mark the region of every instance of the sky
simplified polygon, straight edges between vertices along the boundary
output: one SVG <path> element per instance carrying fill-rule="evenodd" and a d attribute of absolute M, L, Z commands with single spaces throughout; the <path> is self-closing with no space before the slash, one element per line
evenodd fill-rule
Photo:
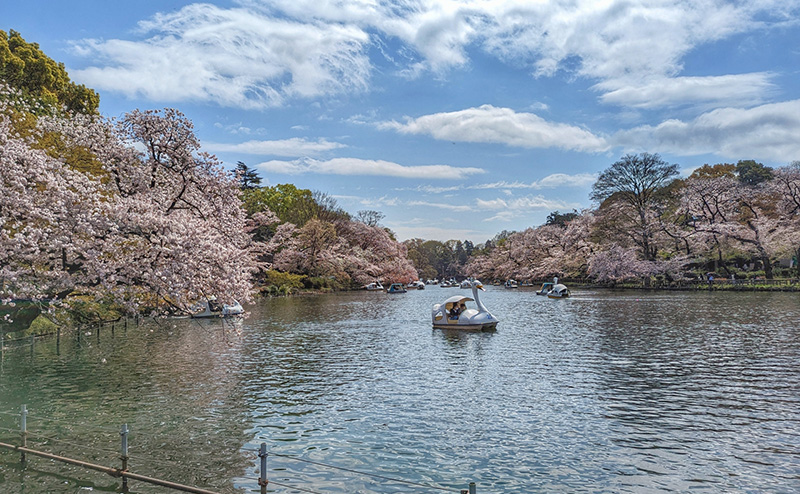
<path fill-rule="evenodd" d="M 656 153 L 687 175 L 698 166 L 752 159 L 775 168 L 800 159 L 800 0 L 556 0 L 252 0 L 195 2 L 171 0 L 106 1 L 0 0 L 0 30 L 14 30 L 65 66 L 72 80 L 98 91 L 102 115 L 115 118 L 135 109 L 179 108 L 193 123 L 203 149 L 217 156 L 229 170 L 240 161 L 259 172 L 264 186 L 286 183 L 328 194 L 346 211 L 374 210 L 386 215 L 381 222 L 400 239 L 465 240 L 481 244 L 503 231 L 519 231 L 544 224 L 549 214 L 593 207 L 590 189 L 600 173 L 627 154 Z"/>

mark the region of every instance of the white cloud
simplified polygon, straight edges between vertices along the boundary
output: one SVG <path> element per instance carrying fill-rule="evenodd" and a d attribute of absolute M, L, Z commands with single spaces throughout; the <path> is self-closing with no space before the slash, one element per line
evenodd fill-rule
<path fill-rule="evenodd" d="M 800 105 L 800 99 L 781 103 L 764 105 L 750 109 L 726 108 L 710 111 L 690 121 L 668 120 L 656 126 L 642 126 L 617 133 L 613 139 L 616 144 L 631 150 L 652 150 L 687 156 L 713 153 L 733 160 L 744 159 L 771 160 L 783 163 L 798 159 L 800 153 Z"/>
<path fill-rule="evenodd" d="M 648 108 L 694 102 L 728 100 L 737 87 L 746 100 L 759 103 L 770 88 L 765 73 L 711 77 L 680 77 L 684 57 L 698 46 L 724 39 L 734 34 L 763 29 L 796 16 L 797 0 L 766 0 L 750 2 L 729 2 L 710 0 L 641 0 L 637 2 L 584 0 L 413 0 L 403 1 L 238 0 L 239 7 L 226 9 L 199 2 L 139 23 L 144 41 L 84 40 L 75 44 L 75 54 L 92 59 L 95 66 L 70 72 L 76 80 L 99 89 L 144 96 L 156 101 L 209 100 L 228 107 L 264 108 L 283 104 L 288 99 L 366 91 L 373 68 L 368 57 L 371 47 L 397 66 L 397 75 L 416 77 L 429 71 L 441 76 L 451 69 L 469 66 L 470 50 L 480 49 L 514 66 L 527 68 L 535 76 L 551 77 L 560 72 L 595 80 L 605 102 Z"/>
<path fill-rule="evenodd" d="M 265 141 L 249 141 L 241 143 L 229 144 L 223 143 L 205 142 L 202 146 L 206 149 L 213 152 L 237 152 L 246 154 L 261 155 L 272 155 L 290 157 L 313 156 L 319 155 L 332 150 L 346 147 L 346 145 L 321 139 L 315 141 L 311 141 L 301 138 L 290 138 L 292 139 Z"/>
<path fill-rule="evenodd" d="M 419 192 L 430 193 L 448 193 L 462 190 L 466 187 L 464 185 L 442 186 L 420 185 L 411 189 Z M 408 189 L 399 188 L 395 190 L 410 190 Z"/>
<path fill-rule="evenodd" d="M 313 173 L 339 175 L 386 176 L 405 178 L 445 179 L 453 180 L 466 178 L 471 175 L 485 173 L 484 169 L 468 167 L 456 167 L 444 165 L 404 166 L 396 163 L 380 160 L 368 160 L 353 158 L 337 158 L 325 161 L 306 158 L 292 161 L 279 161 L 275 160 L 262 163 L 255 166 L 266 172 L 293 174 Z"/>
<path fill-rule="evenodd" d="M 282 105 L 287 98 L 303 98 L 365 90 L 368 85 L 370 66 L 366 52 L 369 35 L 354 25 L 292 22 L 246 9 L 224 9 L 208 4 L 191 4 L 173 13 L 159 14 L 140 24 L 142 32 L 150 37 L 142 41 L 106 40 L 84 40 L 76 44 L 76 51 L 95 60 L 96 66 L 70 72 L 74 78 L 97 89 L 120 92 L 132 97 L 139 95 L 154 101 L 213 101 L 223 106 L 257 109 Z"/>
<path fill-rule="evenodd" d="M 478 199 L 476 202 L 478 209 L 495 210 L 505 210 L 513 212 L 522 212 L 534 210 L 544 210 L 551 211 L 555 210 L 572 209 L 579 207 L 577 204 L 569 204 L 560 200 L 554 200 L 548 199 L 540 195 L 523 197 L 509 200 L 499 198 L 491 200 Z"/>
<path fill-rule="evenodd" d="M 534 181 L 529 183 L 517 182 L 499 182 L 474 185 L 467 187 L 471 189 L 538 189 L 562 187 L 587 187 L 593 184 L 597 180 L 597 175 L 593 174 L 581 174 L 571 175 L 559 173 L 549 175 L 538 181 Z"/>
<path fill-rule="evenodd" d="M 539 187 L 543 188 L 566 187 L 585 187 L 590 186 L 595 183 L 597 179 L 597 175 L 587 173 L 571 175 L 559 173 L 549 175 L 538 182 Z"/>
<path fill-rule="evenodd" d="M 774 88 L 771 83 L 772 73 L 756 73 L 710 77 L 681 77 L 671 78 L 661 77 L 639 82 L 606 81 L 595 86 L 596 89 L 605 91 L 601 98 L 601 102 L 647 109 L 679 105 L 701 103 L 723 105 L 748 106 L 762 103 L 764 98 Z"/>
<path fill-rule="evenodd" d="M 541 189 L 563 187 L 570 187 L 583 188 L 591 186 L 597 179 L 597 174 L 579 174 L 571 175 L 560 173 L 557 173 L 546 176 L 540 180 L 528 183 L 524 182 L 510 182 L 504 181 L 480 184 L 443 186 L 421 185 L 417 186 L 412 189 L 402 188 L 398 188 L 395 190 L 413 190 L 430 194 L 450 193 L 462 190 L 482 190 L 503 189 Z M 504 193 L 509 194 L 512 192 L 508 190 Z"/>
<path fill-rule="evenodd" d="M 474 208 L 468 205 L 459 205 L 443 203 L 436 203 L 424 201 L 409 201 L 406 205 L 410 206 L 443 209 L 452 211 L 461 212 L 467 212 L 474 211 Z"/>
<path fill-rule="evenodd" d="M 532 113 L 519 113 L 507 108 L 499 108 L 489 105 L 454 112 L 433 114 L 415 118 L 408 118 L 404 124 L 394 121 L 380 124 L 378 128 L 395 130 L 401 133 L 429 135 L 437 139 L 461 142 L 497 143 L 526 148 L 547 148 L 556 147 L 569 150 L 597 152 L 606 150 L 608 146 L 603 138 L 599 137 L 584 129 L 571 125 L 549 122 Z"/>

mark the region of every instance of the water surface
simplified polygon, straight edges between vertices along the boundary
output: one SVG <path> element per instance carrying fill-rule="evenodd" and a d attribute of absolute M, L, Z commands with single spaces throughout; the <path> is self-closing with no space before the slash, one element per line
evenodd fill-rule
<path fill-rule="evenodd" d="M 488 288 L 481 300 L 501 321 L 495 333 L 431 330 L 430 306 L 465 290 L 431 287 L 398 295 L 369 292 L 265 300 L 249 308 L 252 316 L 240 324 L 180 319 L 154 324 L 63 338 L 57 351 L 53 340 L 6 352 L 0 368 L 0 440 L 19 441 L 13 414 L 23 402 L 29 407 L 30 443 L 52 452 L 118 467 L 119 425 L 130 424 L 131 471 L 224 492 L 258 492 L 255 449 L 267 442 L 271 480 L 322 493 L 457 492 L 473 480 L 481 493 L 623 492 L 786 493 L 800 490 L 800 294 L 786 293 L 623 292 L 575 290 L 571 299 L 550 300 L 529 289 Z M 110 477 L 33 458 L 22 468 L 15 453 L 0 452 L 0 492 L 53 492 L 116 491 L 120 483 Z M 158 488 L 131 482 L 132 492 L 164 492 Z M 324 464 L 379 475 L 384 479 L 328 468 Z M 272 483 L 269 492 L 294 492 Z M 430 488 L 385 479 L 411 481 Z"/>

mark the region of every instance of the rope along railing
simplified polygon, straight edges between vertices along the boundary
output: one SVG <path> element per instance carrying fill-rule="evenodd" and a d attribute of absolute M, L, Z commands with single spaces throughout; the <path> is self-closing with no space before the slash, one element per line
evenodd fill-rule
<path fill-rule="evenodd" d="M 128 439 L 130 431 L 127 424 L 123 424 L 119 430 L 120 440 L 120 451 L 114 451 L 101 448 L 84 446 L 47 435 L 31 433 L 28 428 L 28 414 L 27 405 L 21 405 L 19 412 L 0 410 L 0 415 L 18 419 L 19 429 L 0 426 L 0 432 L 19 433 L 20 444 L 16 445 L 0 441 L 0 447 L 18 452 L 22 462 L 27 462 L 27 455 L 37 456 L 105 473 L 122 480 L 122 492 L 128 492 L 128 480 L 135 480 L 179 491 L 201 494 L 218 494 L 205 489 L 181 484 L 132 472 L 127 468 L 130 457 L 128 453 Z M 354 474 L 388 482 L 434 491 L 456 492 L 462 494 L 476 494 L 476 483 L 470 482 L 467 489 L 458 490 L 401 479 L 333 465 L 286 454 L 272 453 L 272 456 L 325 468 Z M 121 461 L 121 468 L 105 466 L 28 447 L 28 440 L 33 438 L 60 444 L 83 450 L 100 451 L 114 455 Z M 268 479 L 268 459 L 267 444 L 262 442 L 259 449 L 245 448 L 241 451 L 257 452 L 259 460 L 259 478 L 241 477 L 258 482 L 262 494 L 266 494 L 268 485 L 278 486 L 295 491 L 317 494 L 323 493 L 293 484 Z"/>
<path fill-rule="evenodd" d="M 268 453 L 265 451 L 249 449 L 244 450 L 258 452 L 260 457 L 263 454 L 289 459 L 300 462 L 334 470 L 342 471 L 385 481 L 419 487 L 431 490 L 436 490 L 450 492 L 460 492 L 452 489 L 438 486 L 410 481 L 367 472 L 328 464 L 302 458 L 292 455 L 273 453 Z M 266 443 L 262 443 L 262 447 L 266 447 Z"/>

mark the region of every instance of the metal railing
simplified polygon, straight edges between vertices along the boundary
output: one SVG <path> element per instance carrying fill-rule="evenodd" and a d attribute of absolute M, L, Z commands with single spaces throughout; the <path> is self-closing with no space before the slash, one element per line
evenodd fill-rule
<path fill-rule="evenodd" d="M 0 441 L 0 448 L 18 452 L 22 463 L 27 462 L 29 455 L 43 458 L 107 474 L 122 481 L 121 492 L 129 492 L 128 480 L 143 482 L 177 491 L 199 494 L 219 494 L 213 491 L 198 487 L 183 484 L 130 471 L 128 465 L 130 459 L 128 445 L 130 430 L 127 423 L 119 428 L 120 449 L 111 453 L 118 456 L 120 467 L 107 466 L 34 448 L 28 446 L 28 440 L 31 435 L 28 429 L 28 420 L 29 412 L 27 406 L 22 404 L 18 413 L 0 411 L 0 415 L 11 416 L 19 419 L 19 445 Z M 307 459 L 298 456 L 267 452 L 267 443 L 261 442 L 258 450 L 246 448 L 242 450 L 257 453 L 258 478 L 242 477 L 256 482 L 260 487 L 260 493 L 265 494 L 269 485 L 312 494 L 322 494 L 321 492 L 294 484 L 290 484 L 268 479 L 268 459 L 270 455 L 287 460 L 300 462 L 324 468 L 372 478 L 380 481 L 406 485 L 430 491 L 442 491 L 463 494 L 477 494 L 476 482 L 468 482 L 468 489 L 455 489 L 411 481 L 337 466 Z M 82 446 L 51 437 L 35 435 L 51 442 L 58 442 L 79 448 Z M 12 429 L 0 427 L 1 431 L 14 432 Z M 91 448 L 96 452 L 103 451 L 99 448 Z"/>

